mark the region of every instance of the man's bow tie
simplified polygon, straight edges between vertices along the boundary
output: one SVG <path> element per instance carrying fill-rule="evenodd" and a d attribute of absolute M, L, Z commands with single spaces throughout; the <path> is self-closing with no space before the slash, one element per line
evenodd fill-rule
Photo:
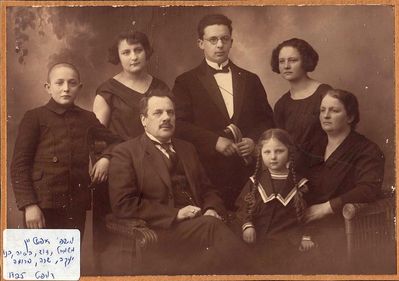
<path fill-rule="evenodd" d="M 222 69 L 216 69 L 214 68 L 209 66 L 209 67 L 211 70 L 212 74 L 223 73 L 228 73 L 229 71 L 229 64 L 225 65 Z"/>

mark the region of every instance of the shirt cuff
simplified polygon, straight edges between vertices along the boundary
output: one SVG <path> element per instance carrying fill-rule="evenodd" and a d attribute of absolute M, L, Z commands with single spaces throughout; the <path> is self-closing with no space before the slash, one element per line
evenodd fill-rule
<path fill-rule="evenodd" d="M 204 214 L 205 212 L 209 210 L 213 210 L 218 213 L 216 209 L 213 207 L 208 207 L 204 209 L 203 209 L 202 213 Z"/>
<path fill-rule="evenodd" d="M 250 222 L 243 224 L 242 227 L 242 231 L 244 231 L 248 228 L 254 228 L 254 225 Z"/>
<path fill-rule="evenodd" d="M 343 205 L 342 199 L 339 197 L 337 197 L 333 199 L 329 201 L 329 202 L 334 214 L 338 214 L 342 211 Z"/>
<path fill-rule="evenodd" d="M 101 154 L 98 159 L 99 161 L 101 158 L 105 158 L 109 160 L 113 157 L 112 156 L 111 154 Z"/>

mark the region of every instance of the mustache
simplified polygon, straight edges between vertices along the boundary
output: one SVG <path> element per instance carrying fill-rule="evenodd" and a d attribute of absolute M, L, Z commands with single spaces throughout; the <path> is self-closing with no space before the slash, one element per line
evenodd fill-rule
<path fill-rule="evenodd" d="M 163 123 L 158 127 L 163 128 L 170 128 L 168 129 L 174 128 L 174 125 L 170 122 L 168 121 Z"/>

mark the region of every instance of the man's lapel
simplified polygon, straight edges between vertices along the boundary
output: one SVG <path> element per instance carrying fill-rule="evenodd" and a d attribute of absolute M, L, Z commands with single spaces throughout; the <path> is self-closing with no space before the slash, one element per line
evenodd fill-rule
<path fill-rule="evenodd" d="M 237 124 L 237 120 L 239 120 L 239 117 L 242 109 L 243 99 L 244 101 L 245 83 L 245 76 L 239 69 L 239 68 L 230 61 L 230 68 L 232 72 L 233 91 L 234 113 L 232 120 L 234 124 Z"/>
<path fill-rule="evenodd" d="M 168 187 L 169 191 L 172 191 L 172 187 L 170 175 L 167 167 L 165 162 L 160 153 L 160 152 L 146 135 L 144 133 L 143 138 L 144 154 L 145 160 L 149 162 L 150 164 L 150 168 L 155 170 L 155 171 L 160 177 L 167 187 Z"/>
<path fill-rule="evenodd" d="M 216 80 L 205 60 L 204 60 L 200 66 L 199 65 L 199 70 L 197 73 L 198 78 L 203 85 L 206 90 L 207 93 L 213 101 L 218 108 L 221 113 L 228 123 L 230 118 L 221 93 L 219 88 L 216 82 Z"/>

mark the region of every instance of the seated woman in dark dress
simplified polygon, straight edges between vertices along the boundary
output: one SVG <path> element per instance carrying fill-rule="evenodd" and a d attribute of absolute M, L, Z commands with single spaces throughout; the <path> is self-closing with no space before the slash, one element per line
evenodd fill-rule
<path fill-rule="evenodd" d="M 144 33 L 136 31 L 132 32 L 122 32 L 109 50 L 109 62 L 113 64 L 121 63 L 122 69 L 120 72 L 100 85 L 97 89 L 93 107 L 93 111 L 102 124 L 109 128 L 112 132 L 119 135 L 125 140 L 135 137 L 143 133 L 143 128 L 140 121 L 139 114 L 139 102 L 142 97 L 154 91 L 163 91 L 168 92 L 169 88 L 164 82 L 150 75 L 147 71 L 147 64 L 153 52 L 148 39 Z"/>
<path fill-rule="evenodd" d="M 312 225 L 317 232 L 313 237 L 319 242 L 321 259 L 323 264 L 319 264 L 318 273 L 330 273 L 347 272 L 348 268 L 345 268 L 345 241 L 344 220 L 341 212 L 344 204 L 352 202 L 354 203 L 369 202 L 376 200 L 381 190 L 384 173 L 384 155 L 377 145 L 355 131 L 356 124 L 360 121 L 357 97 L 347 91 L 331 89 L 323 97 L 320 108 L 320 123 L 327 136 L 313 149 L 308 178 L 312 184 L 307 201 L 309 206 L 305 211 L 305 220 Z"/>
<path fill-rule="evenodd" d="M 277 102 L 274 108 L 274 116 L 277 127 L 286 130 L 291 135 L 299 153 L 297 160 L 298 168 L 307 166 L 308 161 L 307 154 L 318 141 L 325 134 L 321 128 L 318 118 L 321 98 L 325 92 L 332 88 L 328 85 L 320 82 L 309 77 L 307 72 L 312 72 L 315 68 L 318 62 L 319 56 L 309 43 L 301 39 L 293 38 L 281 43 L 273 50 L 271 60 L 272 71 L 281 74 L 282 78 L 289 82 L 290 90 L 283 95 Z"/>

